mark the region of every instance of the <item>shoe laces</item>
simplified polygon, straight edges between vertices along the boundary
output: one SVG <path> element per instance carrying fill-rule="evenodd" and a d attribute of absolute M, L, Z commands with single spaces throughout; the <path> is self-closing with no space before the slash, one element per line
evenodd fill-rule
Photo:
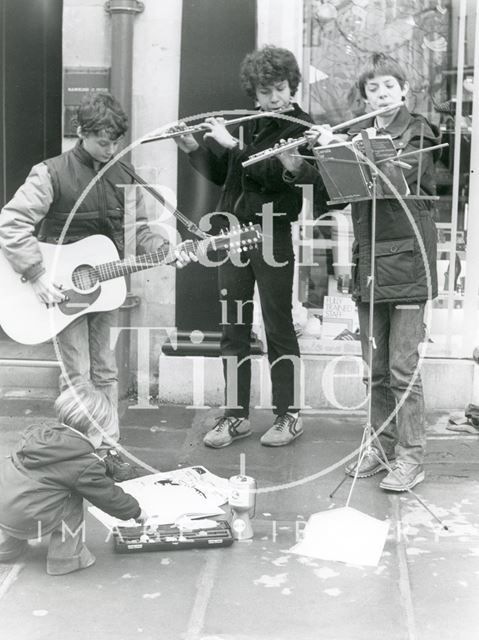
<path fill-rule="evenodd" d="M 412 465 L 403 460 L 400 459 L 395 461 L 393 467 L 392 465 L 392 470 L 396 473 L 406 473 L 406 475 L 409 471 L 409 467 L 413 466 Z"/>
<path fill-rule="evenodd" d="M 273 426 L 275 431 L 280 433 L 284 431 L 295 419 L 292 415 L 284 414 L 277 417 L 275 421 Z"/>
<path fill-rule="evenodd" d="M 365 452 L 364 457 L 371 457 L 376 458 L 378 457 L 382 459 L 383 457 L 380 450 L 379 449 L 376 445 L 372 444 L 367 447 Z"/>
<path fill-rule="evenodd" d="M 229 427 L 233 424 L 235 419 L 233 417 L 223 416 L 218 421 L 214 427 L 213 430 L 220 434 L 229 429 Z"/>
<path fill-rule="evenodd" d="M 105 459 L 107 459 L 113 463 L 114 464 L 122 465 L 123 464 L 129 464 L 120 453 L 117 449 L 109 449 L 106 454 Z"/>

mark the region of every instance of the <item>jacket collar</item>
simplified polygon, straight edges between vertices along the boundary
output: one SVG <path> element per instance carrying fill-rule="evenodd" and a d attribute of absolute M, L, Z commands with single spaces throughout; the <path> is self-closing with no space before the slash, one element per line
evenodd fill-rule
<path fill-rule="evenodd" d="M 411 115 L 406 106 L 402 105 L 398 110 L 393 119 L 385 128 L 378 129 L 378 132 L 390 135 L 393 139 L 401 137 L 408 128 L 411 120 Z M 363 129 L 374 126 L 375 118 L 370 119 L 354 125 L 349 129 L 348 134 L 352 136 L 357 134 Z"/>
<path fill-rule="evenodd" d="M 290 123 L 282 118 L 272 116 L 274 117 L 266 117 L 257 119 L 254 123 L 255 125 L 255 134 L 267 128 L 271 127 L 279 129 Z M 284 113 L 284 115 L 288 115 L 293 117 L 297 117 L 302 114 L 302 112 L 299 106 L 296 102 L 292 102 L 291 105 L 292 109 Z"/>
<path fill-rule="evenodd" d="M 73 148 L 73 153 L 78 160 L 83 164 L 93 169 L 94 169 L 94 161 L 91 155 L 86 151 L 84 147 L 81 139 L 78 139 L 76 144 Z"/>

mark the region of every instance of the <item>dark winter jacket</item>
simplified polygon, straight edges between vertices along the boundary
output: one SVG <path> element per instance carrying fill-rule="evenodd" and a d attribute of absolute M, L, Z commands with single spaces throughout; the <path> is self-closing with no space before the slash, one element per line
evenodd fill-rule
<path fill-rule="evenodd" d="M 401 202 L 395 199 L 381 199 L 377 201 L 376 242 L 375 302 L 422 302 L 437 296 L 437 234 L 433 218 L 434 200 L 415 200 L 407 198 Z M 371 202 L 356 202 L 351 206 L 355 240 L 353 251 L 354 272 L 353 276 L 354 296 L 358 301 L 369 302 L 369 288 L 367 283 L 370 270 L 371 244 Z M 402 107 L 394 119 L 385 130 L 379 130 L 378 134 L 385 133 L 392 137 L 396 149 L 405 153 L 419 148 L 421 131 L 423 125 L 423 147 L 439 144 L 438 134 L 423 116 L 409 113 L 406 107 Z M 423 153 L 421 163 L 420 195 L 436 195 L 434 163 L 437 158 L 434 151 Z M 412 195 L 416 195 L 419 155 L 412 155 L 403 160 L 412 167 L 403 171 Z M 373 126 L 372 120 L 348 131 L 352 138 L 360 129 Z"/>
<path fill-rule="evenodd" d="M 391 198 L 377 200 L 375 279 L 375 302 L 421 302 L 437 296 L 437 241 L 435 224 L 433 219 L 434 201 L 405 199 L 401 202 Z M 353 255 L 353 297 L 358 301 L 369 302 L 368 277 L 370 273 L 371 251 L 371 201 L 362 201 L 351 204 L 354 234 Z M 405 106 L 401 108 L 386 130 L 378 130 L 378 135 L 386 134 L 392 137 L 396 149 L 405 153 L 419 148 L 422 124 L 423 128 L 423 147 L 439 144 L 438 134 L 423 116 L 409 113 Z M 322 213 L 326 208 L 327 195 L 318 170 L 305 162 L 296 175 L 286 174 L 285 178 L 291 184 L 313 183 L 315 208 Z M 422 153 L 420 195 L 435 195 L 434 162 L 438 159 L 435 151 Z M 412 168 L 403 170 L 411 195 L 416 195 L 419 154 L 404 159 Z M 374 126 L 373 119 L 362 122 L 347 132 L 351 139 L 363 129 Z M 410 217 L 403 207 L 407 206 Z M 333 208 L 341 208 L 336 203 Z M 411 223 L 410 216 L 415 224 Z"/>
<path fill-rule="evenodd" d="M 217 206 L 218 210 L 233 213 L 241 223 L 253 222 L 261 224 L 262 219 L 258 214 L 262 213 L 263 204 L 273 203 L 273 213 L 281 213 L 286 215 L 274 218 L 275 228 L 289 228 L 289 224 L 297 219 L 302 207 L 302 193 L 300 189 L 283 181 L 283 166 L 276 156 L 243 168 L 241 163 L 257 152 L 270 148 L 283 139 L 300 137 L 312 121 L 309 115 L 300 109 L 295 103 L 292 111 L 287 113 L 284 118 L 277 117 L 273 118 L 266 117 L 244 123 L 242 139 L 244 145 L 242 149 L 225 150 L 219 157 L 209 149 L 202 147 L 189 154 L 190 163 L 203 175 L 217 185 L 223 185 L 222 195 Z M 297 119 L 294 121 L 285 119 L 286 116 Z"/>
<path fill-rule="evenodd" d="M 0 524 L 28 535 L 36 536 L 40 526 L 43 533 L 48 533 L 61 522 L 64 505 L 72 493 L 77 493 L 108 514 L 124 520 L 139 517 L 141 510 L 139 504 L 133 496 L 127 494 L 106 475 L 105 463 L 95 453 L 92 443 L 79 432 L 64 425 L 32 426 L 24 433 L 21 441 L 9 458 L 0 461 Z"/>

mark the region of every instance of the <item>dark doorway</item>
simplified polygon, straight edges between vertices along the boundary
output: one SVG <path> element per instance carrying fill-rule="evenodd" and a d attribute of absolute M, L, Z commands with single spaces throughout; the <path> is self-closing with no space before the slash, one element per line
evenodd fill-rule
<path fill-rule="evenodd" d="M 4 205 L 26 178 L 32 165 L 47 157 L 56 155 L 61 152 L 62 28 L 62 0 L 0 0 L 0 62 L 2 77 L 0 107 L 0 149 L 1 157 L 0 188 L 0 205 Z"/>
<path fill-rule="evenodd" d="M 62 85 L 62 0 L 0 0 L 0 65 L 2 81 L 0 88 L 0 208 L 8 201 L 27 176 L 31 167 L 45 158 L 60 154 L 62 137 L 61 121 Z M 1 351 L 3 356 L 17 357 L 28 351 L 24 346 L 16 344 L 6 338 L 0 328 Z M 35 349 L 35 357 L 40 357 L 48 348 L 44 344 Z"/>
<path fill-rule="evenodd" d="M 256 40 L 256 1 L 226 2 L 222 0 L 183 0 L 180 90 L 179 111 L 180 118 L 212 111 L 253 108 L 253 103 L 239 88 L 239 66 L 246 53 L 254 49 Z M 177 272 L 176 301 L 176 324 L 180 330 L 188 332 L 194 329 L 211 332 L 219 332 L 220 312 L 217 285 L 217 269 L 193 264 Z M 219 196 L 219 189 L 202 177 L 190 166 L 186 155 L 180 152 L 178 170 L 178 208 L 197 223 L 204 213 L 214 212 Z M 184 237 L 188 237 L 179 224 L 178 229 Z"/>

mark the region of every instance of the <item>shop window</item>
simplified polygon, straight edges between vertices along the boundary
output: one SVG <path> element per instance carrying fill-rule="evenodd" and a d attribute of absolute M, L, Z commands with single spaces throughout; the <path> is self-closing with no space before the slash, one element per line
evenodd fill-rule
<path fill-rule="evenodd" d="M 438 233 L 438 262 L 439 296 L 433 303 L 431 343 L 438 353 L 456 353 L 461 341 L 462 311 L 466 280 L 466 261 L 472 120 L 473 67 L 476 3 L 471 0 L 460 2 L 444 0 L 378 0 L 371 2 L 365 0 L 304 0 L 303 104 L 318 124 L 338 124 L 365 112 L 365 106 L 356 85 L 359 70 L 373 52 L 385 52 L 404 66 L 410 87 L 407 104 L 410 111 L 422 114 L 441 131 L 443 141 L 449 144 L 437 164 L 437 184 L 439 199 L 435 204 Z M 334 237 L 329 239 L 331 247 L 318 244 L 316 265 L 299 269 L 299 298 L 310 314 L 321 315 L 326 295 L 347 295 L 348 276 L 333 267 Z M 318 229 L 316 240 L 323 240 L 322 231 Z"/>

